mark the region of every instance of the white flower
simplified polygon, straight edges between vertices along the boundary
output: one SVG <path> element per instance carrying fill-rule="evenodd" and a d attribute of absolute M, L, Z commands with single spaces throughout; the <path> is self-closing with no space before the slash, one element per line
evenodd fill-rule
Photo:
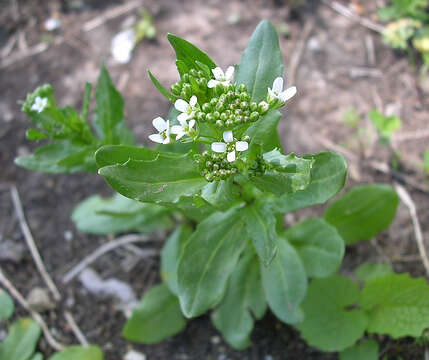
<path fill-rule="evenodd" d="M 197 98 L 194 94 L 190 99 L 189 103 L 182 99 L 177 99 L 174 105 L 177 110 L 181 112 L 181 113 L 177 118 L 178 120 L 181 124 L 194 116 L 195 110 L 197 102 Z"/>
<path fill-rule="evenodd" d="M 40 113 L 44 110 L 48 103 L 48 99 L 46 98 L 42 98 L 38 96 L 35 100 L 32 106 L 31 105 L 31 110 L 36 111 L 39 113 Z"/>
<path fill-rule="evenodd" d="M 186 120 L 182 121 L 179 120 L 180 124 L 181 125 L 175 125 L 171 127 L 171 132 L 172 134 L 176 134 L 176 140 L 178 140 L 185 135 L 189 135 L 190 132 L 194 126 L 196 122 L 194 119 L 191 119 L 188 124 Z"/>
<path fill-rule="evenodd" d="M 274 100 L 274 99 L 278 99 L 279 100 L 283 103 L 290 99 L 296 94 L 297 90 L 295 86 L 289 88 L 283 91 L 283 78 L 279 77 L 278 77 L 274 80 L 272 89 L 268 88 L 269 97 Z"/>
<path fill-rule="evenodd" d="M 231 144 L 234 140 L 232 131 L 225 131 L 223 134 L 223 138 L 225 142 L 215 142 L 211 144 L 212 151 L 219 153 L 223 153 L 229 151 L 227 155 L 227 159 L 230 163 L 236 160 L 236 151 L 242 152 L 248 150 L 248 143 L 245 141 L 238 141 L 233 144 Z"/>
<path fill-rule="evenodd" d="M 149 139 L 157 143 L 166 144 L 170 143 L 170 131 L 169 120 L 167 120 L 167 121 L 160 117 L 156 117 L 152 122 L 154 127 L 155 127 L 158 132 L 158 134 L 153 134 L 149 136 Z"/>
<path fill-rule="evenodd" d="M 214 88 L 216 85 L 221 84 L 225 86 L 229 85 L 231 81 L 234 74 L 234 68 L 233 66 L 229 66 L 226 71 L 226 73 L 224 73 L 222 69 L 219 67 L 212 69 L 212 72 L 215 78 L 216 79 L 213 79 L 209 80 L 208 85 L 207 83 L 208 88 Z"/>

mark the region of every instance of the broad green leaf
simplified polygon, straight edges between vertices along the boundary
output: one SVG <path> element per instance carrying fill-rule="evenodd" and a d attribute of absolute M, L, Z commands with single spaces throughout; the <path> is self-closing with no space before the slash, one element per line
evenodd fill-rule
<path fill-rule="evenodd" d="M 104 356 L 101 350 L 98 346 L 91 346 L 87 347 L 77 346 L 70 346 L 62 351 L 55 354 L 48 359 L 51 360 L 103 360 Z"/>
<path fill-rule="evenodd" d="M 401 128 L 401 121 L 399 117 L 393 116 L 385 116 L 377 110 L 374 109 L 369 112 L 369 117 L 372 122 L 380 134 L 384 137 L 389 138 L 395 132 Z"/>
<path fill-rule="evenodd" d="M 308 158 L 302 158 L 296 157 L 294 153 L 287 155 L 283 155 L 276 149 L 268 153 L 264 154 L 264 158 L 267 163 L 271 165 L 271 170 L 266 171 L 264 175 L 251 178 L 251 182 L 261 190 L 266 192 L 270 192 L 278 196 L 285 194 L 290 194 L 306 188 L 309 184 L 311 180 L 311 169 L 315 160 Z"/>
<path fill-rule="evenodd" d="M 138 202 L 116 193 L 113 197 L 105 198 L 96 195 L 88 198 L 75 207 L 72 215 L 72 219 L 79 230 L 85 233 L 98 234 L 113 234 L 135 230 L 144 233 L 150 233 L 157 229 L 169 228 L 172 224 L 170 218 L 168 217 L 169 209 L 158 205 Z"/>
<path fill-rule="evenodd" d="M 267 89 L 272 87 L 273 82 L 276 77 L 281 77 L 283 72 L 282 56 L 279 45 L 277 34 L 273 25 L 267 20 L 263 20 L 256 28 L 250 39 L 247 47 L 244 52 L 236 71 L 235 80 L 236 84 L 245 84 L 247 89 L 252 96 L 252 100 L 258 102 L 265 99 L 267 94 Z"/>
<path fill-rule="evenodd" d="M 267 152 L 272 150 L 276 148 L 282 148 L 281 142 L 277 130 L 277 126 L 282 115 L 279 111 L 275 110 L 270 110 L 256 122 L 251 125 L 246 131 L 245 134 L 249 136 L 251 140 L 250 145 L 250 152 L 254 146 L 257 145 L 261 146 L 263 152 Z"/>
<path fill-rule="evenodd" d="M 33 141 L 36 140 L 40 140 L 45 139 L 49 136 L 47 134 L 36 129 L 31 128 L 27 130 L 26 134 L 26 138 Z"/>
<path fill-rule="evenodd" d="M 30 359 L 33 360 L 42 360 L 44 359 L 42 354 L 41 353 L 37 353 Z"/>
<path fill-rule="evenodd" d="M 391 186 L 378 184 L 379 185 L 372 185 L 358 186 L 353 188 L 344 195 L 332 203 L 325 212 L 325 220 L 329 223 L 336 227 L 346 244 L 354 243 L 360 240 L 364 240 L 371 239 L 380 232 L 390 226 L 395 216 L 397 207 L 399 203 L 399 198 L 395 191 Z"/>
<path fill-rule="evenodd" d="M 132 315 L 128 320 L 123 329 L 123 335 L 127 340 L 147 344 L 151 344 L 159 342 L 182 331 L 187 324 L 181 312 L 180 306 L 177 297 L 173 295 L 165 284 L 154 286 L 146 293 L 138 307 L 134 310 Z"/>
<path fill-rule="evenodd" d="M 184 224 L 182 224 L 170 235 L 165 244 L 161 252 L 161 276 L 163 280 L 174 295 L 178 296 L 177 273 L 177 267 L 180 255 L 183 248 L 186 242 L 192 234 L 192 228 Z"/>
<path fill-rule="evenodd" d="M 287 239 L 295 248 L 302 260 L 306 270 L 307 276 L 312 277 L 325 277 L 331 275 L 339 269 L 344 255 L 344 244 L 343 240 L 339 235 L 335 228 L 327 223 L 323 219 L 317 218 L 311 218 L 299 224 L 289 228 L 284 234 Z"/>
<path fill-rule="evenodd" d="M 239 189 L 233 184 L 233 178 L 231 177 L 226 180 L 214 181 L 209 183 L 203 188 L 201 193 L 201 197 L 213 206 L 221 210 L 224 210 L 232 206 L 239 198 L 237 197 Z"/>
<path fill-rule="evenodd" d="M 41 334 L 41 328 L 36 322 L 29 318 L 20 318 L 10 327 L 8 336 L 0 345 L 0 360 L 28 360 L 34 353 L 37 344 Z"/>
<path fill-rule="evenodd" d="M 96 92 L 95 94 L 97 106 L 95 110 L 94 126 L 96 129 L 99 136 L 104 142 L 104 144 L 126 144 L 133 143 L 132 136 L 126 128 L 123 119 L 124 102 L 120 93 L 116 89 L 105 66 L 103 65 L 98 79 Z"/>
<path fill-rule="evenodd" d="M 179 296 L 182 310 L 186 317 L 195 317 L 200 315 L 217 304 L 222 298 L 228 278 L 234 269 L 239 257 L 248 239 L 243 235 L 244 229 L 240 209 L 233 208 L 226 212 L 217 212 L 211 215 L 200 223 L 184 247 L 178 266 L 178 280 Z"/>
<path fill-rule="evenodd" d="M 376 278 L 381 277 L 393 273 L 393 270 L 390 264 L 376 263 L 366 263 L 359 266 L 355 271 L 356 276 L 361 282 L 365 284 Z"/>
<path fill-rule="evenodd" d="M 304 321 L 296 326 L 301 331 L 301 335 L 309 345 L 319 348 L 324 351 L 341 351 L 353 345 L 364 333 L 368 323 L 368 319 L 364 311 L 355 309 L 347 309 L 356 304 L 359 298 L 359 286 L 351 280 L 344 277 L 336 275 L 328 278 L 318 279 L 313 279 L 308 288 L 307 296 L 302 305 L 305 315 Z"/>
<path fill-rule="evenodd" d="M 259 262 L 252 249 L 239 260 L 236 268 L 230 278 L 224 298 L 212 315 L 212 320 L 216 328 L 220 331 L 227 342 L 236 349 L 243 349 L 250 345 L 250 334 L 253 328 L 254 321 L 253 317 L 260 319 L 266 311 L 266 301 L 262 286 L 259 268 Z"/>
<path fill-rule="evenodd" d="M 199 49 L 194 45 L 187 41 L 173 34 L 168 34 L 167 37 L 170 43 L 174 49 L 176 53 L 177 60 L 181 60 L 189 69 L 195 68 L 197 67 L 196 62 L 197 61 L 207 66 L 211 69 L 215 68 L 216 64 L 211 60 L 209 56 Z"/>
<path fill-rule="evenodd" d="M 98 171 L 114 189 L 124 196 L 140 201 L 164 204 L 174 204 L 183 196 L 192 196 L 200 191 L 208 182 L 201 176 L 196 163 L 190 156 L 170 153 L 161 153 L 141 147 L 110 146 L 99 149 L 96 154 L 97 164 L 102 167 Z M 113 165 L 105 166 L 106 162 Z"/>
<path fill-rule="evenodd" d="M 300 305 L 305 296 L 307 288 L 307 278 L 304 266 L 298 254 L 292 246 L 284 238 L 279 238 L 277 242 L 278 249 L 277 254 L 269 266 L 265 266 L 261 263 L 261 271 L 264 290 L 268 304 L 273 313 L 282 321 L 288 324 L 294 324 L 303 320 L 303 314 Z"/>
<path fill-rule="evenodd" d="M 275 200 L 273 205 L 277 212 L 285 213 L 293 211 L 313 205 L 324 203 L 339 192 L 343 187 L 345 182 L 347 171 L 346 163 L 343 156 L 332 152 L 323 152 L 307 157 L 315 159 L 311 172 L 311 180 L 309 186 L 305 189 L 292 194 L 287 194 Z"/>
<path fill-rule="evenodd" d="M 368 333 L 386 334 L 396 338 L 407 336 L 418 337 L 422 335 L 423 330 L 429 327 L 429 286 L 424 278 L 419 278 L 413 279 L 407 274 L 390 274 L 383 277 L 378 277 L 367 283 L 361 294 L 360 306 L 369 313 Z"/>
<path fill-rule="evenodd" d="M 261 203 L 255 202 L 257 203 L 250 204 L 244 208 L 244 218 L 248 235 L 251 238 L 256 251 L 261 261 L 267 266 L 271 263 L 277 251 L 277 244 L 278 236 L 276 230 L 276 224 L 277 220 L 269 207 L 265 206 Z"/>
<path fill-rule="evenodd" d="M 0 321 L 3 320 L 7 320 L 13 315 L 14 311 L 14 304 L 12 299 L 8 293 L 2 289 L 0 287 Z"/>
<path fill-rule="evenodd" d="M 357 345 L 351 347 L 346 349 L 339 354 L 339 360 L 378 360 L 379 357 L 378 352 L 378 345 L 376 341 L 372 339 L 368 339 Z"/>
<path fill-rule="evenodd" d="M 216 208 L 212 206 L 206 201 L 198 195 L 191 197 L 182 197 L 177 201 L 172 208 L 179 210 L 189 219 L 193 220 L 197 222 L 200 222 L 206 218 L 217 210 Z"/>
<path fill-rule="evenodd" d="M 174 103 L 177 98 L 178 97 L 168 91 L 155 77 L 149 70 L 147 70 L 150 78 L 155 87 L 157 88 L 159 92 L 169 100 Z"/>

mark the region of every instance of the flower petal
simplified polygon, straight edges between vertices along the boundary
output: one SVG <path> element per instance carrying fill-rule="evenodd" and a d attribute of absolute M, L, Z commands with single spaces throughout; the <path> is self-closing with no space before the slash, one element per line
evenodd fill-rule
<path fill-rule="evenodd" d="M 194 94 L 190 99 L 189 106 L 190 104 L 191 108 L 194 108 L 197 102 L 197 98 Z"/>
<path fill-rule="evenodd" d="M 232 131 L 224 131 L 223 134 L 223 138 L 226 143 L 232 142 L 233 140 L 233 135 Z"/>
<path fill-rule="evenodd" d="M 186 132 L 182 131 L 178 133 L 176 137 L 176 140 L 178 140 L 184 136 L 186 134 L 184 133 Z"/>
<path fill-rule="evenodd" d="M 279 97 L 281 101 L 285 102 L 293 97 L 297 92 L 297 88 L 293 86 L 294 87 L 290 87 L 284 91 L 279 94 Z"/>
<path fill-rule="evenodd" d="M 268 88 L 268 92 L 270 97 L 273 98 L 277 98 L 277 96 L 271 88 Z"/>
<path fill-rule="evenodd" d="M 158 118 L 153 119 L 152 123 L 155 128 L 158 132 L 162 132 L 166 130 L 168 126 L 166 121 L 161 117 L 156 117 Z"/>
<path fill-rule="evenodd" d="M 229 66 L 226 71 L 225 75 L 225 79 L 230 81 L 230 79 L 231 81 L 234 74 L 234 68 L 233 66 Z"/>
<path fill-rule="evenodd" d="M 190 117 L 187 113 L 184 112 L 178 115 L 177 119 L 182 126 L 184 126 L 184 122 L 185 124 L 186 122 Z"/>
<path fill-rule="evenodd" d="M 217 84 L 221 83 L 217 80 L 212 79 L 207 83 L 207 87 L 210 88 L 214 88 Z"/>
<path fill-rule="evenodd" d="M 183 127 L 179 125 L 174 125 L 173 127 L 172 125 L 170 132 L 173 134 L 181 134 L 179 133 L 183 132 Z"/>
<path fill-rule="evenodd" d="M 237 141 L 236 144 L 236 150 L 239 151 L 246 151 L 248 148 L 248 143 L 245 141 Z"/>
<path fill-rule="evenodd" d="M 174 105 L 177 110 L 183 113 L 186 113 L 188 109 L 189 105 L 186 101 L 182 99 L 177 99 Z"/>
<path fill-rule="evenodd" d="M 212 151 L 219 153 L 222 153 L 226 151 L 226 144 L 222 142 L 215 142 L 211 144 L 211 147 Z"/>
<path fill-rule="evenodd" d="M 220 80 L 225 78 L 225 76 L 223 70 L 219 67 L 215 67 L 217 68 L 212 69 L 212 72 L 215 78 L 215 79 Z"/>
<path fill-rule="evenodd" d="M 274 81 L 272 90 L 277 93 L 281 93 L 283 89 L 283 78 L 279 77 L 277 77 Z"/>
<path fill-rule="evenodd" d="M 170 137 L 168 134 L 167 137 L 164 139 L 163 144 L 169 144 L 170 142 Z"/>
<path fill-rule="evenodd" d="M 228 162 L 232 162 L 236 160 L 236 153 L 237 152 L 233 151 L 227 154 L 227 158 Z"/>
<path fill-rule="evenodd" d="M 163 143 L 164 141 L 164 137 L 160 134 L 151 134 L 153 135 L 149 135 L 149 139 L 154 142 L 159 143 Z"/>
<path fill-rule="evenodd" d="M 194 126 L 196 122 L 194 119 L 192 119 L 189 121 L 189 125 L 187 126 L 189 126 L 189 130 L 191 130 Z"/>

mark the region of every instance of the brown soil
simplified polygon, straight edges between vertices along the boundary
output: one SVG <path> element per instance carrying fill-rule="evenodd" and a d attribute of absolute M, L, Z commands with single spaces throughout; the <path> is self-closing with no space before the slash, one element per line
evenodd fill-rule
<path fill-rule="evenodd" d="M 83 1 L 2 1 L 0 19 L 0 48 L 4 49 L 12 37 L 21 34 L 18 43 L 21 49 L 34 46 L 50 35 L 43 30 L 43 21 L 53 14 L 59 14 L 63 27 L 54 34 L 63 41 L 38 54 L 31 56 L 0 69 L 0 144 L 1 184 L 14 184 L 18 187 L 28 221 L 48 270 L 59 286 L 64 299 L 58 307 L 45 316 L 51 328 L 66 343 L 76 342 L 62 314 L 68 308 L 89 340 L 104 348 L 107 360 L 119 360 L 130 347 L 145 353 L 149 359 L 336 359 L 336 354 L 324 354 L 307 346 L 296 331 L 278 321 L 270 314 L 256 324 L 252 337 L 253 345 L 243 352 L 234 351 L 222 341 L 207 316 L 190 321 L 184 332 L 157 345 L 143 346 L 127 343 L 121 336 L 121 328 L 125 320 L 109 300 L 101 300 L 87 293 L 77 280 L 68 286 L 61 286 L 61 276 L 73 265 L 105 241 L 104 237 L 88 236 L 77 231 L 69 217 L 73 207 L 92 193 L 110 193 L 103 179 L 95 175 L 50 175 L 30 172 L 15 166 L 12 159 L 19 154 L 26 153 L 35 146 L 24 139 L 28 121 L 16 103 L 37 86 L 47 82 L 52 84 L 62 105 L 80 106 L 85 81 L 95 81 L 103 59 L 125 98 L 127 121 L 141 143 L 146 144 L 152 118 L 167 113 L 169 104 L 153 87 L 146 74 L 147 67 L 165 84 L 170 84 L 177 79 L 173 53 L 165 36 L 167 32 L 176 33 L 201 47 L 223 68 L 238 61 L 252 31 L 261 19 L 266 18 L 277 24 L 288 24 L 291 36 L 280 38 L 286 66 L 296 50 L 306 23 L 314 21 L 314 28 L 304 48 L 295 80 L 299 95 L 288 105 L 288 113 L 279 126 L 286 150 L 301 153 L 316 152 L 324 149 L 315 136 L 321 136 L 350 149 L 357 154 L 361 151 L 355 140 L 356 131 L 340 122 L 343 112 L 353 106 L 362 116 L 373 107 L 396 108 L 404 122 L 400 134 L 426 128 L 429 114 L 429 98 L 419 86 L 418 77 L 404 56 L 397 56 L 382 43 L 379 35 L 332 11 L 328 6 L 313 2 L 293 12 L 284 1 L 196 0 L 183 1 L 147 0 L 144 4 L 153 15 L 158 32 L 157 41 L 141 43 L 135 50 L 131 62 L 126 65 L 115 64 L 110 57 L 110 40 L 129 16 L 136 16 L 137 10 L 115 18 L 88 32 L 82 31 L 82 24 L 109 11 L 116 2 L 90 1 L 85 6 Z M 409 261 L 403 255 L 418 255 L 411 223 L 406 208 L 401 206 L 393 226 L 374 241 L 350 247 L 343 266 L 346 275 L 361 262 L 390 258 L 396 271 L 408 271 L 417 277 L 425 274 L 417 256 Z M 120 264 L 127 253 L 116 250 L 102 257 L 95 266 L 103 276 L 115 276 L 130 283 L 138 294 L 142 294 L 159 280 L 159 259 L 141 262 L 128 273 Z M 1 266 L 24 295 L 35 286 L 44 286 L 27 252 L 24 259 L 17 264 L 7 261 L 1 262 Z M 427 186 L 418 164 L 427 145 L 424 139 L 399 141 L 395 145 L 402 155 L 402 172 L 406 172 L 415 181 Z M 7 188 L 0 187 L 0 236 L 24 242 L 23 236 L 19 228 Z M 381 350 L 390 358 L 421 359 L 424 351 L 411 340 L 396 341 L 380 338 Z M 347 186 L 358 182 L 392 182 L 391 176 L 381 175 L 369 168 L 354 165 Z M 429 216 L 428 195 L 406 184 L 416 202 L 425 238 L 429 237 Z M 389 162 L 390 152 L 371 143 L 365 147 L 366 155 L 381 162 Z M 351 70 L 365 67 L 378 69 L 376 76 L 351 77 Z M 375 6 L 371 0 L 360 0 L 362 16 L 371 18 Z M 291 223 L 320 210 L 301 211 L 287 219 Z M 367 42 L 374 43 L 375 63 L 370 64 Z M 43 339 L 39 347 L 47 356 L 51 351 Z M 21 51 L 15 47 L 2 61 L 8 60 Z M 231 24 L 231 17 L 238 17 L 238 23 Z M 71 231 L 73 235 L 71 240 L 64 234 Z M 150 243 L 151 247 L 161 247 L 160 243 Z"/>

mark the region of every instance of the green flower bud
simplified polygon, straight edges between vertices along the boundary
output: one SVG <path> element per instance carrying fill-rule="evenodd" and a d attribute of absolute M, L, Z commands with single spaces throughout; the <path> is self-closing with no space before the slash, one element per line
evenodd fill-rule
<path fill-rule="evenodd" d="M 234 104 L 230 104 L 229 106 L 229 110 L 232 111 L 234 111 L 235 107 Z"/>
<path fill-rule="evenodd" d="M 226 97 L 231 100 L 234 96 L 234 92 L 230 90 L 226 93 Z"/>
<path fill-rule="evenodd" d="M 234 91 L 235 89 L 235 85 L 233 84 L 229 84 L 226 88 L 227 91 Z"/>
<path fill-rule="evenodd" d="M 255 111 L 251 113 L 250 116 L 250 121 L 254 122 L 258 120 L 260 115 L 259 114 L 259 113 Z"/>
<path fill-rule="evenodd" d="M 238 86 L 238 90 L 240 93 L 247 92 L 247 90 L 245 84 L 241 84 Z"/>
<path fill-rule="evenodd" d="M 248 102 L 244 101 L 243 100 L 240 104 L 240 108 L 243 110 L 247 109 L 249 106 Z"/>
<path fill-rule="evenodd" d="M 266 113 L 269 109 L 269 106 L 267 102 L 263 101 L 261 101 L 258 105 L 258 110 L 261 115 Z"/>
<path fill-rule="evenodd" d="M 218 84 L 214 87 L 214 91 L 215 95 L 219 97 L 220 96 L 224 93 L 224 89 L 225 90 L 223 85 L 222 84 Z"/>
<path fill-rule="evenodd" d="M 208 122 L 212 123 L 215 122 L 216 118 L 214 117 L 212 113 L 208 113 L 206 116 L 207 123 Z"/>
<path fill-rule="evenodd" d="M 197 73 L 197 76 L 200 78 L 205 78 L 204 72 L 201 70 L 200 69 Z"/>
<path fill-rule="evenodd" d="M 185 99 L 191 99 L 189 98 L 193 95 L 192 92 L 192 86 L 190 84 L 186 83 L 185 83 L 182 88 L 182 94 L 184 91 L 185 97 Z"/>
<path fill-rule="evenodd" d="M 220 128 L 224 127 L 224 122 L 221 120 L 217 120 L 215 124 L 218 128 Z"/>
<path fill-rule="evenodd" d="M 246 92 L 242 92 L 240 95 L 240 100 L 242 101 L 246 101 L 246 102 L 250 100 L 250 94 L 249 94 Z"/>
<path fill-rule="evenodd" d="M 220 118 L 220 114 L 219 111 L 217 111 L 213 112 L 213 114 L 214 118 L 219 119 Z"/>
<path fill-rule="evenodd" d="M 189 72 L 190 75 L 194 77 L 198 77 L 198 73 L 196 69 L 191 69 Z"/>
<path fill-rule="evenodd" d="M 182 76 L 182 81 L 186 83 L 190 82 L 189 81 L 189 75 L 190 74 L 186 73 Z"/>
<path fill-rule="evenodd" d="M 208 169 L 209 168 L 214 164 L 210 161 L 206 161 L 205 165 Z"/>
<path fill-rule="evenodd" d="M 248 123 L 250 120 L 249 116 L 243 116 L 243 119 L 244 123 Z"/>
<path fill-rule="evenodd" d="M 199 111 L 196 115 L 197 120 L 201 122 L 205 122 L 206 120 L 206 115 L 205 113 L 200 111 L 200 113 Z"/>
<path fill-rule="evenodd" d="M 208 173 L 205 177 L 206 181 L 210 182 L 213 181 L 213 175 L 209 173 L 209 175 Z"/>
<path fill-rule="evenodd" d="M 242 141 L 245 141 L 249 143 L 251 139 L 250 136 L 246 135 L 242 137 Z"/>
<path fill-rule="evenodd" d="M 177 82 L 175 83 L 171 86 L 171 90 L 173 94 L 177 95 L 181 95 L 180 94 L 182 88 L 180 83 Z"/>
<path fill-rule="evenodd" d="M 227 101 L 227 97 L 225 93 L 223 93 L 219 98 L 219 102 L 225 102 Z"/>
<path fill-rule="evenodd" d="M 224 108 L 224 104 L 225 106 L 224 102 L 220 101 L 216 104 L 216 105 L 215 109 L 220 112 L 222 112 Z"/>
<path fill-rule="evenodd" d="M 204 157 L 208 157 L 210 154 L 207 150 L 203 152 L 202 155 Z"/>
<path fill-rule="evenodd" d="M 214 107 L 217 103 L 219 101 L 218 98 L 215 97 L 211 99 L 210 104 L 210 105 Z"/>
<path fill-rule="evenodd" d="M 203 112 L 208 113 L 211 111 L 211 105 L 209 103 L 205 103 L 204 105 L 203 103 L 202 110 Z"/>
<path fill-rule="evenodd" d="M 242 110 L 239 108 L 235 110 L 234 113 L 236 115 L 241 115 L 242 114 Z"/>
<path fill-rule="evenodd" d="M 237 115 L 235 118 L 235 122 L 236 124 L 240 124 L 243 123 L 244 120 L 242 116 L 241 115 Z"/>
<path fill-rule="evenodd" d="M 221 119 L 224 123 L 228 118 L 228 116 L 226 112 L 222 112 L 220 115 L 220 121 Z"/>
<path fill-rule="evenodd" d="M 257 111 L 258 107 L 257 103 L 256 102 L 252 102 L 250 105 L 250 110 L 253 111 Z"/>
<path fill-rule="evenodd" d="M 227 127 L 231 127 L 234 123 L 235 122 L 231 119 L 228 119 L 225 123 L 225 124 Z"/>

